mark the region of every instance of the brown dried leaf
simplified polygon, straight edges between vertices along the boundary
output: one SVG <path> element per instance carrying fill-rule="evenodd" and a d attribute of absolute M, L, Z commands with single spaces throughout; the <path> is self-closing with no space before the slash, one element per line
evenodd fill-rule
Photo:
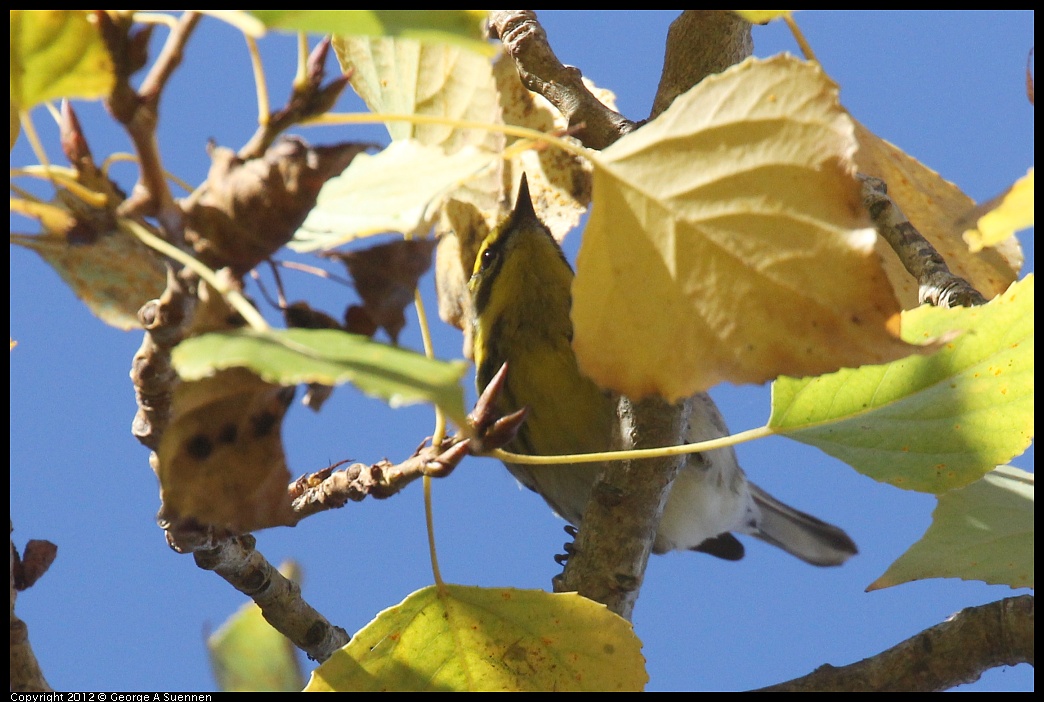
<path fill-rule="evenodd" d="M 440 237 L 436 255 L 436 284 L 438 295 L 440 319 L 465 331 L 465 357 L 471 358 L 470 349 L 471 299 L 467 286 L 479 246 L 491 229 L 482 212 L 473 204 L 452 199 L 444 208 L 439 228 L 444 234 Z"/>
<path fill-rule="evenodd" d="M 57 545 L 45 540 L 29 540 L 20 558 L 15 554 L 14 572 L 15 588 L 20 591 L 28 589 L 47 571 L 57 556 Z"/>
<path fill-rule="evenodd" d="M 158 451 L 162 506 L 158 517 L 176 527 L 184 525 L 206 525 L 228 533 L 241 534 L 264 528 L 296 523 L 287 489 L 290 479 L 281 438 L 281 425 L 295 389 L 267 383 L 245 369 L 233 368 L 200 381 L 180 383 L 174 395 L 171 422 L 164 434 Z"/>
<path fill-rule="evenodd" d="M 332 146 L 309 147 L 302 139 L 286 136 L 275 143 L 261 158 L 244 160 L 225 147 L 211 148 L 212 165 L 206 183 L 196 190 L 185 203 L 187 231 L 186 238 L 194 247 L 201 260 L 215 268 L 229 266 L 238 275 L 242 275 L 273 254 L 289 240 L 313 207 L 320 189 L 328 179 L 344 170 L 354 157 L 373 145 L 347 142 Z"/>
<path fill-rule="evenodd" d="M 363 303 L 366 313 L 377 325 L 385 330 L 393 341 L 397 343 L 398 334 L 405 325 L 404 308 L 413 302 L 418 279 L 429 269 L 436 241 L 432 239 L 397 241 L 354 252 L 344 253 L 331 253 L 326 255 L 345 264 Z"/>
<path fill-rule="evenodd" d="M 592 167 L 589 162 L 559 148 L 551 147 L 525 150 L 514 155 L 505 168 L 504 187 L 508 192 L 520 180 L 522 173 L 526 174 L 536 213 L 559 242 L 578 224 L 590 203 L 592 191 Z M 528 128 L 551 134 L 564 133 L 568 128 L 568 121 L 547 99 L 523 86 L 514 61 L 505 55 L 493 64 L 493 72 L 497 85 L 504 123 Z M 599 89 L 589 82 L 588 87 L 608 106 L 615 109 L 615 97 L 611 92 Z M 508 137 L 507 151 L 520 139 Z"/>
<path fill-rule="evenodd" d="M 62 233 L 46 233 L 36 236 L 11 235 L 11 242 L 35 251 L 53 268 L 99 319 L 112 326 L 125 330 L 141 327 L 136 313 L 146 301 L 159 297 L 164 289 L 166 277 L 165 270 L 157 255 L 133 236 L 119 230 L 100 233 L 89 231 L 90 237 L 78 230 L 67 235 Z"/>

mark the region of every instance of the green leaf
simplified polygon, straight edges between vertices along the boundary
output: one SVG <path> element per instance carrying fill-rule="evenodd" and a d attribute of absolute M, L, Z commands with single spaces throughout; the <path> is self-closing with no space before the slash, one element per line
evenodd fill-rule
<path fill-rule="evenodd" d="M 534 590 L 492 589 L 451 585 L 420 590 L 381 614 L 354 637 L 351 642 L 314 671 L 306 691 L 608 691 L 641 690 L 648 680 L 640 650 L 641 645 L 629 623 L 601 605 L 574 593 L 554 594 Z"/>
<path fill-rule="evenodd" d="M 236 692 L 298 692 L 305 685 L 294 645 L 265 620 L 259 607 L 249 600 L 207 639 L 207 646 L 211 662 L 220 690 Z M 298 568 L 291 562 L 280 567 L 280 571 L 291 580 L 299 581 Z"/>
<path fill-rule="evenodd" d="M 980 580 L 990 584 L 1007 584 L 1013 588 L 1034 587 L 1034 474 L 1009 466 L 1000 466 L 979 481 L 941 495 L 931 525 L 923 537 L 889 567 L 867 590 L 874 590 L 927 578 L 955 577 L 967 580 Z"/>
<path fill-rule="evenodd" d="M 466 369 L 464 361 L 447 362 L 428 358 L 415 352 L 372 341 L 365 337 L 327 329 L 294 329 L 260 332 L 245 329 L 232 332 L 210 333 L 185 340 L 174 349 L 171 360 L 182 379 L 196 380 L 209 376 L 218 370 L 234 367 L 248 367 L 266 381 L 282 385 L 309 383 L 336 385 L 349 381 L 365 393 L 384 399 L 393 407 L 420 402 L 431 402 L 439 406 L 459 425 L 464 426 L 465 416 L 461 379 Z"/>
<path fill-rule="evenodd" d="M 99 99 L 107 96 L 111 91 L 114 81 L 114 70 L 111 58 L 95 24 L 89 21 L 88 12 L 81 10 L 10 10 L 11 65 L 10 70 L 10 102 L 24 111 L 41 102 L 65 97 L 70 98 Z"/>
<path fill-rule="evenodd" d="M 473 10 L 385 11 L 371 10 L 251 10 L 251 14 L 271 29 L 345 35 L 394 36 L 433 42 L 454 43 L 487 56 L 495 54 L 495 47 L 485 40 L 483 28 L 488 12 Z"/>
<path fill-rule="evenodd" d="M 1023 452 L 1032 441 L 1034 408 L 1033 315 L 1034 278 L 1032 274 L 983 307 L 949 309 L 922 307 L 903 314 L 903 337 L 920 343 L 958 330 L 962 333 L 933 355 L 912 357 L 888 364 L 851 369 L 813 379 L 780 378 L 773 385 L 773 409 L 768 425 L 778 433 L 818 447 L 874 479 L 907 489 L 938 493 L 975 482 L 989 471 Z"/>

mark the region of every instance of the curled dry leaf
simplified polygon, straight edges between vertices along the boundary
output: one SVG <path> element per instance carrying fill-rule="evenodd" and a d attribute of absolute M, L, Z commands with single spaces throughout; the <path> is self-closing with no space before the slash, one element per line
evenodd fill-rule
<path fill-rule="evenodd" d="M 110 325 L 125 330 L 140 327 L 136 312 L 147 300 L 159 297 L 165 287 L 166 277 L 164 264 L 156 253 L 120 227 L 116 212 L 126 195 L 96 165 L 76 115 L 69 104 L 64 103 L 61 112 L 60 131 L 63 150 L 73 168 L 75 181 L 81 187 L 75 191 L 59 185 L 50 204 L 22 199 L 12 199 L 11 210 L 38 221 L 42 232 L 32 236 L 12 233 L 11 242 L 33 250 L 51 266 L 98 318 Z"/>
<path fill-rule="evenodd" d="M 346 253 L 331 253 L 326 255 L 345 264 L 363 303 L 363 311 L 379 327 L 385 329 L 392 341 L 397 343 L 398 334 L 405 325 L 404 308 L 413 302 L 415 290 L 419 279 L 430 267 L 436 240 L 405 240 L 374 246 L 364 250 Z"/>
<path fill-rule="evenodd" d="M 15 588 L 20 591 L 28 589 L 47 571 L 57 556 L 57 546 L 50 541 L 33 539 L 27 542 L 24 550 L 20 557 L 15 550 L 12 543 L 12 576 Z"/>
<path fill-rule="evenodd" d="M 320 189 L 329 178 L 340 173 L 356 155 L 370 148 L 371 144 L 345 143 L 331 146 L 311 147 L 299 138 L 285 137 L 276 142 L 261 158 L 244 160 L 225 147 L 211 147 L 212 164 L 206 183 L 199 187 L 184 203 L 187 226 L 186 236 L 203 262 L 215 268 L 230 267 L 240 276 L 270 256 L 289 240 L 315 204 Z"/>
<path fill-rule="evenodd" d="M 290 479 L 281 438 L 282 422 L 295 390 L 265 382 L 248 370 L 233 368 L 196 382 L 181 382 L 174 394 L 171 422 L 164 434 L 158 451 L 162 506 L 158 518 L 176 530 L 192 526 L 208 526 L 227 533 L 240 534 L 268 527 L 295 523 L 287 488 Z"/>

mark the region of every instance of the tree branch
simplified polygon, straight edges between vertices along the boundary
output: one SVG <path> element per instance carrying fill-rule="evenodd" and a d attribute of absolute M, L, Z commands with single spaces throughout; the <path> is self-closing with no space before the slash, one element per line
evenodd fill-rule
<path fill-rule="evenodd" d="M 9 668 L 10 680 L 9 686 L 11 692 L 49 692 L 53 690 L 47 682 L 30 643 L 27 624 L 15 614 L 15 606 L 18 592 L 25 589 L 47 569 L 57 548 L 46 542 L 35 542 L 37 544 L 45 544 L 51 548 L 38 548 L 34 550 L 49 552 L 49 558 L 31 567 L 34 572 L 27 576 L 24 572 L 27 566 L 19 555 L 12 537 L 10 544 L 10 656 Z M 27 544 L 25 556 L 28 560 L 33 542 Z M 9 529 L 13 533 L 13 521 Z"/>
<path fill-rule="evenodd" d="M 327 112 L 334 104 L 349 82 L 351 77 L 350 73 L 339 76 L 323 87 L 322 82 L 325 75 L 325 62 L 330 45 L 330 37 L 325 37 L 313 50 L 308 58 L 304 81 L 300 84 L 295 83 L 292 88 L 290 97 L 284 107 L 270 116 L 264 124 L 260 125 L 246 145 L 238 151 L 237 156 L 244 161 L 262 157 L 280 134 L 300 122 Z"/>
<path fill-rule="evenodd" d="M 997 666 L 1034 662 L 1034 598 L 1029 594 L 963 610 L 942 622 L 871 658 L 844 667 L 822 666 L 807 676 L 758 690 L 777 692 L 847 691 L 938 691 L 977 681 L 983 672 Z"/>
<path fill-rule="evenodd" d="M 970 306 L 986 304 L 986 299 L 964 279 L 951 273 L 944 259 L 912 224 L 888 195 L 886 183 L 879 178 L 860 174 L 863 202 L 879 233 L 889 244 L 899 257 L 907 271 L 917 280 L 919 288 L 918 301 L 922 304 L 927 303 L 941 307 Z"/>
<path fill-rule="evenodd" d="M 351 640 L 345 629 L 332 624 L 303 599 L 299 585 L 284 576 L 255 549 L 256 541 L 253 536 L 247 535 L 219 541 L 211 548 L 194 552 L 195 563 L 202 569 L 214 571 L 238 590 L 252 598 L 260 608 L 265 620 L 314 660 L 322 662 Z"/>
<path fill-rule="evenodd" d="M 521 81 L 528 89 L 541 95 L 553 104 L 568 121 L 570 132 L 589 148 L 602 149 L 636 128 L 636 124 L 602 104 L 585 86 L 579 68 L 562 65 L 548 43 L 546 34 L 531 10 L 502 10 L 490 12 L 489 24 L 493 33 L 500 38 L 509 55 L 514 59 Z"/>
<path fill-rule="evenodd" d="M 668 32 L 663 69 L 649 119 L 653 119 L 669 107 L 678 96 L 687 91 L 709 75 L 719 73 L 750 56 L 753 50 L 750 24 L 731 11 L 723 10 L 686 10 L 672 23 Z"/>
<path fill-rule="evenodd" d="M 685 455 L 655 459 L 610 462 L 595 483 L 564 572 L 555 581 L 555 590 L 561 592 L 573 591 L 607 605 L 609 609 L 629 620 L 638 596 L 659 523 L 675 477 L 685 463 Z M 690 404 L 670 405 L 657 397 L 635 403 L 623 398 L 619 407 L 621 437 L 612 444 L 624 448 L 644 448 L 683 444 Z"/>
<path fill-rule="evenodd" d="M 187 12 L 182 15 L 138 91 L 133 90 L 129 82 L 130 76 L 142 59 L 136 54 L 144 51 L 137 38 L 145 34 L 145 30 L 130 38 L 130 18 L 114 22 L 107 13 L 99 12 L 104 34 L 115 63 L 118 67 L 116 84 L 107 104 L 114 117 L 124 125 L 133 144 L 139 160 L 140 176 L 131 196 L 120 205 L 119 214 L 126 216 L 155 216 L 161 223 L 167 236 L 174 242 L 180 242 L 183 235 L 183 216 L 168 187 L 156 135 L 159 103 L 162 91 L 173 72 L 182 60 L 184 47 L 201 17 L 197 12 Z"/>

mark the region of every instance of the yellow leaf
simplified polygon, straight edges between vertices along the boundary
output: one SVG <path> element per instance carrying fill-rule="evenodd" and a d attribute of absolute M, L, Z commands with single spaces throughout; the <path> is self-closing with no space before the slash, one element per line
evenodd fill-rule
<path fill-rule="evenodd" d="M 333 47 L 345 73 L 350 73 L 351 85 L 372 111 L 380 113 L 409 114 L 492 123 L 499 121 L 499 105 L 488 58 L 453 45 L 423 43 L 416 40 L 357 36 L 335 37 Z M 415 124 L 403 121 L 390 121 L 385 124 L 393 140 L 412 138 L 427 146 L 438 146 L 450 154 L 468 145 L 497 152 L 502 148 L 503 136 L 483 130 L 465 129 L 448 124 Z"/>
<path fill-rule="evenodd" d="M 1030 168 L 1026 176 L 1020 179 L 1005 193 L 999 198 L 997 203 L 977 220 L 977 229 L 967 230 L 963 236 L 972 253 L 976 253 L 988 246 L 994 246 L 1012 237 L 1020 230 L 1033 226 L 1034 222 L 1034 169 Z"/>
<path fill-rule="evenodd" d="M 600 384 L 636 397 L 657 393 L 671 400 L 687 396 L 721 382 L 762 382 L 782 374 L 817 375 L 842 367 L 889 361 L 917 350 L 899 339 L 899 308 L 873 250 L 876 236 L 863 209 L 851 159 L 856 147 L 851 120 L 837 102 L 837 88 L 816 65 L 783 56 L 764 61 L 748 60 L 682 94 L 660 117 L 591 158 L 595 161 L 594 207 L 580 252 L 573 292 L 574 345 L 584 371 Z"/>
<path fill-rule="evenodd" d="M 38 103 L 63 97 L 93 99 L 106 97 L 111 91 L 114 81 L 114 70 L 111 58 L 95 24 L 90 21 L 86 10 L 10 10 L 11 61 L 10 76 L 11 103 L 26 111 Z"/>
<path fill-rule="evenodd" d="M 795 11 L 791 10 L 732 10 L 739 16 L 754 24 L 765 24 L 771 21 L 785 16 Z"/>
<path fill-rule="evenodd" d="M 329 250 L 358 238 L 386 232 L 399 232 L 409 236 L 423 235 L 429 231 L 438 206 L 467 180 L 497 160 L 492 153 L 469 146 L 450 154 L 435 146 L 427 146 L 413 139 L 397 140 L 375 156 L 360 154 L 344 172 L 325 183 L 317 198 L 316 203 L 295 235 L 290 247 L 296 251 Z"/>
<path fill-rule="evenodd" d="M 913 225 L 942 256 L 953 273 L 964 278 L 988 299 L 1003 293 L 1016 278 L 1022 263 L 1022 254 L 1017 240 L 1011 239 L 994 248 L 984 250 L 976 254 L 970 252 L 962 237 L 968 225 L 963 216 L 974 207 L 974 202 L 955 185 L 856 122 L 856 134 L 859 144 L 855 162 L 860 172 L 886 180 L 889 194 Z M 905 269 L 892 249 L 882 238 L 877 245 L 886 272 L 904 309 L 918 307 L 917 283 Z"/>
<path fill-rule="evenodd" d="M 15 144 L 20 133 L 20 120 L 17 107 L 12 101 L 10 107 L 10 148 L 12 151 Z"/>
<path fill-rule="evenodd" d="M 504 588 L 492 589 L 452 585 L 422 589 L 381 614 L 354 637 L 351 642 L 314 671 L 306 691 L 602 691 L 642 690 L 648 679 L 639 646 L 630 624 L 601 605 L 574 593 L 560 594 Z"/>

